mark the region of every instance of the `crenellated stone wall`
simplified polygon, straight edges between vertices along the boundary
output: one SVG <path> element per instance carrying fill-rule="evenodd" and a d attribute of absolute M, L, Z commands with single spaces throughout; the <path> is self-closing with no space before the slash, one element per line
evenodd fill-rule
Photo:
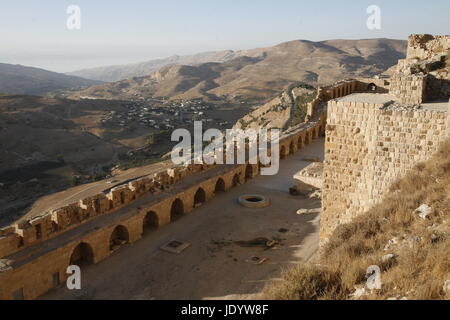
<path fill-rule="evenodd" d="M 206 165 L 190 164 L 189 165 L 176 167 L 172 168 L 156 173 L 151 176 L 138 179 L 117 187 L 113 188 L 108 192 L 94 195 L 90 197 L 32 218 L 32 219 L 20 222 L 14 225 L 0 229 L 0 258 L 14 253 L 24 249 L 30 246 L 38 244 L 68 231 L 101 215 L 107 214 L 119 209 L 139 198 L 145 195 L 151 194 L 155 195 L 165 190 L 170 190 L 178 182 L 187 177 L 199 172 L 205 171 L 214 167 Z"/>

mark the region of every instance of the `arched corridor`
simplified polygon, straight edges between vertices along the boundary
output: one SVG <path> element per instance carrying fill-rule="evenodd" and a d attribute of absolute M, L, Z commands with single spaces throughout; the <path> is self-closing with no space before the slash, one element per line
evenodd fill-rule
<path fill-rule="evenodd" d="M 309 145 L 311 141 L 309 132 L 307 132 L 305 136 L 305 145 Z"/>
<path fill-rule="evenodd" d="M 295 146 L 293 141 L 291 141 L 289 148 L 289 154 L 291 155 L 295 153 Z"/>
<path fill-rule="evenodd" d="M 252 179 L 253 177 L 253 168 L 251 164 L 249 164 L 246 166 L 245 175 L 246 180 Z"/>
<path fill-rule="evenodd" d="M 215 194 L 222 192 L 226 191 L 225 190 L 225 183 L 223 179 L 221 178 L 219 178 L 216 183 L 214 191 Z"/>
<path fill-rule="evenodd" d="M 81 243 L 75 247 L 71 255 L 69 265 L 76 265 L 80 267 L 90 265 L 94 263 L 94 256 L 92 247 L 87 243 L 83 242 Z"/>
<path fill-rule="evenodd" d="M 202 204 L 206 201 L 206 196 L 205 192 L 203 188 L 199 188 L 195 194 L 194 199 L 194 208 L 197 207 Z"/>
<path fill-rule="evenodd" d="M 303 139 L 301 135 L 298 139 L 297 144 L 297 149 L 300 150 L 302 149 L 303 145 Z"/>
<path fill-rule="evenodd" d="M 118 249 L 129 242 L 129 234 L 127 228 L 121 225 L 120 225 L 115 228 L 111 234 L 110 241 L 109 240 L 110 250 L 114 250 L 113 251 Z"/>
<path fill-rule="evenodd" d="M 280 150 L 280 159 L 285 159 L 286 157 L 286 150 L 285 146 L 282 146 Z"/>
<path fill-rule="evenodd" d="M 157 213 L 153 211 L 149 211 L 144 218 L 143 223 L 143 234 L 145 234 L 155 230 L 158 229 L 159 225 L 159 219 Z"/>
<path fill-rule="evenodd" d="M 239 185 L 240 183 L 239 174 L 235 174 L 233 177 L 232 184 L 233 187 L 235 187 Z"/>
<path fill-rule="evenodd" d="M 172 204 L 170 213 L 171 221 L 175 221 L 182 217 L 184 214 L 184 206 L 183 202 L 179 199 L 176 199 Z"/>

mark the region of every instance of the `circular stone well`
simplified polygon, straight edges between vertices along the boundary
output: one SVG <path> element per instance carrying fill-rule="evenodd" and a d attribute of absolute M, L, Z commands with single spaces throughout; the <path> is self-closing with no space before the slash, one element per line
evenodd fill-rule
<path fill-rule="evenodd" d="M 264 196 L 262 195 L 251 194 L 249 195 L 244 195 L 240 197 L 239 196 L 238 202 L 243 206 L 249 208 L 261 208 L 268 207 L 270 204 L 270 200 Z"/>

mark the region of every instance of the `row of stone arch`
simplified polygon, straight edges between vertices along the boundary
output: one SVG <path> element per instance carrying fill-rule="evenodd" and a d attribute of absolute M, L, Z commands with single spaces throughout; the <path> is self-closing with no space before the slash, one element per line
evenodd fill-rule
<path fill-rule="evenodd" d="M 87 266 L 95 263 L 95 256 L 93 247 L 87 242 L 82 242 L 74 248 L 70 257 L 69 265 Z M 122 225 L 118 225 L 113 230 L 109 239 L 109 249 L 112 251 L 116 251 L 121 247 L 129 243 L 130 239 L 128 229 Z M 158 214 L 154 211 L 149 211 L 144 217 L 142 223 L 142 234 L 145 235 L 157 230 L 160 226 L 160 220 Z M 172 222 L 177 220 L 184 216 L 185 212 L 185 205 L 180 198 L 176 198 L 172 203 L 170 210 L 170 221 Z M 199 187 L 194 196 L 194 208 L 206 202 L 206 191 L 201 187 Z M 216 182 L 214 189 L 214 194 L 227 191 L 226 190 L 225 180 L 221 177 L 219 177 Z M 246 180 L 253 177 L 253 169 L 251 165 L 247 165 L 245 172 Z M 234 187 L 240 184 L 239 172 L 233 176 L 232 185 Z"/>
<path fill-rule="evenodd" d="M 356 80 L 351 82 L 345 83 L 338 86 L 334 88 L 330 88 L 329 91 L 329 99 L 333 99 L 345 96 L 355 92 L 357 84 Z"/>
<path fill-rule="evenodd" d="M 282 144 L 280 147 L 280 159 L 285 159 L 288 155 L 293 154 L 299 150 L 303 149 L 304 147 L 312 142 L 312 140 L 325 135 L 324 126 L 321 125 L 311 130 L 311 134 L 307 133 L 306 135 L 300 135 L 295 138 L 290 140 L 289 144 Z"/>
<path fill-rule="evenodd" d="M 304 134 L 293 138 L 288 142 L 281 145 L 280 152 L 280 158 L 284 159 L 287 155 L 292 154 L 301 149 L 306 145 L 310 144 L 312 140 L 324 134 L 324 130 L 322 125 L 321 125 Z M 95 260 L 95 254 L 91 245 L 86 242 L 82 242 L 73 249 L 70 259 L 70 265 L 76 265 L 83 266 L 93 264 Z M 122 225 L 118 225 L 112 230 L 109 240 L 109 250 L 114 251 L 129 243 L 130 239 L 128 228 Z M 150 233 L 160 227 L 160 219 L 157 212 L 151 210 L 147 212 L 142 221 L 142 236 Z M 179 198 L 175 198 L 172 202 L 170 208 L 170 222 L 176 221 L 185 215 L 186 204 Z M 244 171 L 235 173 L 231 181 L 231 188 L 239 185 L 241 181 L 240 177 L 242 173 L 246 181 L 254 177 L 255 173 L 255 166 L 261 168 L 257 165 L 247 164 Z M 207 196 L 204 187 L 198 187 L 193 198 L 193 207 L 195 208 L 207 201 Z M 214 190 L 214 194 L 226 191 L 226 184 L 223 177 L 218 177 L 215 183 Z M 289 147 L 289 152 L 286 151 Z"/>
<path fill-rule="evenodd" d="M 29 269 L 22 268 L 14 270 L 9 288 L 12 292 L 21 286 L 20 290 L 25 290 L 25 297 L 35 297 L 60 285 L 67 276 L 66 272 L 68 264 L 82 266 L 95 264 L 107 258 L 115 251 L 127 244 L 136 242 L 144 235 L 169 223 L 178 219 L 199 205 L 213 198 L 217 194 L 240 184 L 257 175 L 262 168 L 262 163 L 235 166 L 230 170 L 204 181 L 169 198 L 165 198 L 158 202 L 153 196 L 145 209 L 137 205 L 132 208 L 117 211 L 115 217 L 100 219 L 85 228 L 80 240 L 70 239 L 67 244 L 45 254 L 46 259 L 39 259 L 35 265 L 36 271 L 48 273 L 45 281 L 40 277 L 34 282 L 28 283 L 28 277 Z M 281 157 L 294 152 L 309 143 L 323 131 L 324 121 L 320 121 L 314 128 L 309 128 L 301 132 L 293 133 L 281 142 L 281 147 L 286 148 Z M 124 194 L 116 199 L 121 202 L 128 202 L 128 196 Z M 121 218 L 115 224 L 111 224 L 112 219 Z M 95 206 L 96 210 L 100 209 L 99 201 Z"/>
<path fill-rule="evenodd" d="M 69 265 L 76 265 L 82 267 L 89 265 L 94 264 L 95 258 L 94 251 L 92 247 L 89 243 L 85 242 L 80 242 L 73 250 L 70 258 Z M 112 232 L 109 241 L 109 247 L 111 251 L 115 251 L 120 247 L 129 243 L 129 233 L 127 228 L 122 225 L 118 225 Z"/>

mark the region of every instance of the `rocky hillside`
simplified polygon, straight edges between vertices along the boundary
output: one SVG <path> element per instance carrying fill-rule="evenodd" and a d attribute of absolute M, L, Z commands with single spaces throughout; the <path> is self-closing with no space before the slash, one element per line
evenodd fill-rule
<path fill-rule="evenodd" d="M 264 293 L 266 298 L 283 300 L 346 299 L 376 299 L 409 300 L 450 299 L 450 195 L 449 189 L 450 181 L 450 139 L 427 163 L 419 164 L 410 174 L 393 184 L 389 194 L 384 201 L 350 223 L 338 227 L 325 247 L 318 263 L 300 265 L 284 273 L 283 281 L 267 286 Z M 377 265 L 381 272 L 381 290 L 371 290 L 366 288 L 367 271 L 369 266 Z"/>
<path fill-rule="evenodd" d="M 291 126 L 296 125 L 305 121 L 307 113 L 307 104 L 317 97 L 317 89 L 307 84 L 301 83 L 293 85 L 273 99 L 257 108 L 243 117 L 234 125 L 233 129 L 253 129 L 257 130 L 261 128 L 279 128 L 284 130 Z"/>
<path fill-rule="evenodd" d="M 84 90 L 67 93 L 70 98 L 91 97 L 110 99 L 120 98 L 124 99 L 140 97 L 169 97 L 173 99 L 188 99 L 201 98 L 213 100 L 217 99 L 267 101 L 277 95 L 293 83 L 303 82 L 313 85 L 328 84 L 348 77 L 372 76 L 383 72 L 396 63 L 398 59 L 404 58 L 406 50 L 406 41 L 383 39 L 371 39 L 369 40 L 334 40 L 319 42 L 300 40 L 283 43 L 273 47 L 263 48 L 238 52 L 235 57 L 222 63 L 212 62 L 188 66 L 184 65 L 167 66 L 149 75 L 92 87 Z"/>
<path fill-rule="evenodd" d="M 101 82 L 53 72 L 42 69 L 17 65 L 0 63 L 0 93 L 7 94 L 18 94 L 41 95 L 50 92 L 63 89 L 68 89 L 85 87 L 100 84 Z"/>

